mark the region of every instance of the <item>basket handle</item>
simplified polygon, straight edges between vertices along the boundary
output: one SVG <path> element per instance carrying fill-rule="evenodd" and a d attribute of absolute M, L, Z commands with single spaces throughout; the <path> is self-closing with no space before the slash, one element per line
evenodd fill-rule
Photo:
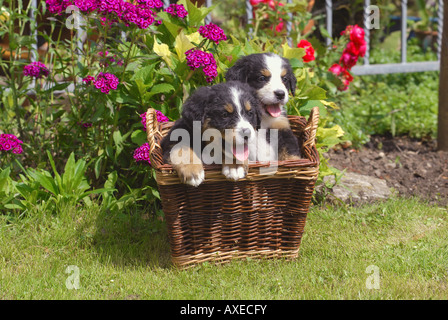
<path fill-rule="evenodd" d="M 315 146 L 316 138 L 316 134 L 318 126 L 319 118 L 319 107 L 313 107 L 310 114 L 305 130 L 310 132 L 310 134 L 308 138 L 303 144 L 303 146 L 308 146 L 313 147 Z"/>
<path fill-rule="evenodd" d="M 149 108 L 146 113 L 146 122 L 147 140 L 150 148 L 150 152 L 149 155 L 151 163 L 155 163 L 154 159 L 153 158 L 153 153 L 156 147 L 160 148 L 160 145 L 156 144 L 155 139 L 156 138 L 154 138 L 156 134 L 162 134 L 159 130 L 159 122 L 157 121 L 157 117 L 156 110 L 152 108 Z"/>

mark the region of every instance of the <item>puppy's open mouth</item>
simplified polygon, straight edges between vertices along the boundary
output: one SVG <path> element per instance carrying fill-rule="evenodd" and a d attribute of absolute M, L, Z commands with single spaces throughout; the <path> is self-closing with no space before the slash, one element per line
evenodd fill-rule
<path fill-rule="evenodd" d="M 245 143 L 236 145 L 236 143 L 235 142 L 232 148 L 232 152 L 235 158 L 239 161 L 243 162 L 247 160 L 249 156 L 248 138 L 246 137 L 244 138 L 244 142 Z"/>
<path fill-rule="evenodd" d="M 282 112 L 282 109 L 280 104 L 272 104 L 270 105 L 266 105 L 265 108 L 268 114 L 269 113 L 272 117 L 276 118 L 280 116 Z"/>

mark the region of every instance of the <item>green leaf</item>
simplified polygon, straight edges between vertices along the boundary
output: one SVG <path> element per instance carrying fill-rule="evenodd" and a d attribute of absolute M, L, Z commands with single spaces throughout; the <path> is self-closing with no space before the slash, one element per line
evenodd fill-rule
<path fill-rule="evenodd" d="M 74 153 L 72 152 L 69 157 L 67 161 L 64 169 L 64 173 L 62 175 L 62 183 L 61 187 L 65 192 L 69 192 L 72 186 L 74 174 L 75 174 L 75 160 Z"/>
<path fill-rule="evenodd" d="M 317 107 L 322 107 L 324 106 L 321 101 L 317 100 L 309 100 L 299 108 L 299 111 L 302 116 L 306 116 L 310 114 L 312 108 Z"/>
<path fill-rule="evenodd" d="M 201 23 L 204 19 L 214 8 L 214 6 L 208 7 L 202 6 L 204 7 L 198 7 L 189 0 L 181 0 L 176 3 L 181 4 L 183 4 L 186 9 L 188 12 L 188 20 L 190 24 L 191 25 L 195 26 Z"/>
<path fill-rule="evenodd" d="M 163 93 L 168 93 L 175 90 L 175 89 L 171 84 L 165 83 L 161 83 L 156 85 L 151 88 L 150 93 L 154 94 Z"/>
<path fill-rule="evenodd" d="M 147 135 L 145 131 L 141 130 L 136 130 L 132 133 L 131 138 L 132 142 L 137 145 L 140 146 L 147 142 Z"/>
<path fill-rule="evenodd" d="M 41 186 L 51 193 L 56 196 L 60 194 L 60 190 L 55 182 L 53 178 L 48 176 L 43 173 L 35 171 L 31 171 L 30 174 Z M 17 186 L 17 189 L 19 189 L 19 186 Z"/>
<path fill-rule="evenodd" d="M 51 154 L 47 149 L 47 155 L 49 159 L 50 163 L 54 173 L 57 185 L 60 187 L 62 186 L 62 180 L 58 172 L 57 172 L 55 164 Z"/>

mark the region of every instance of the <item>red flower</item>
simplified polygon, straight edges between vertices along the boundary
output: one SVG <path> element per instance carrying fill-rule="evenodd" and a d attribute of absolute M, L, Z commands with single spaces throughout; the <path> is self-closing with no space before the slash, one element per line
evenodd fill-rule
<path fill-rule="evenodd" d="M 339 76 L 344 70 L 344 69 L 341 65 L 337 64 L 333 64 L 329 69 L 329 71 L 335 75 L 335 76 Z"/>
<path fill-rule="evenodd" d="M 353 55 L 347 48 L 343 51 L 343 53 L 340 59 L 340 62 L 343 67 L 347 69 L 351 69 L 356 64 L 358 60 L 358 56 L 357 55 Z"/>
<path fill-rule="evenodd" d="M 338 88 L 338 90 L 342 91 L 346 91 L 348 89 L 349 85 L 353 80 L 353 76 L 346 70 L 343 70 L 342 76 L 341 81 L 342 79 L 343 86 Z"/>
<path fill-rule="evenodd" d="M 283 30 L 284 26 L 284 23 L 280 17 L 279 21 L 280 19 L 280 23 L 276 26 L 275 31 L 279 33 Z"/>
<path fill-rule="evenodd" d="M 250 0 L 250 4 L 253 6 L 256 6 L 260 3 L 267 3 L 267 1 L 265 0 Z"/>
<path fill-rule="evenodd" d="M 314 57 L 315 51 L 313 47 L 312 47 L 311 43 L 306 40 L 302 39 L 297 46 L 299 48 L 304 48 L 305 50 L 305 54 L 302 59 L 303 59 L 304 62 L 307 63 L 311 61 L 315 60 L 315 55 Z"/>
<path fill-rule="evenodd" d="M 357 25 L 354 25 L 351 30 L 350 33 L 350 40 L 356 43 L 356 44 L 360 44 L 365 43 L 365 38 L 364 40 L 365 34 L 365 33 L 363 29 Z"/>

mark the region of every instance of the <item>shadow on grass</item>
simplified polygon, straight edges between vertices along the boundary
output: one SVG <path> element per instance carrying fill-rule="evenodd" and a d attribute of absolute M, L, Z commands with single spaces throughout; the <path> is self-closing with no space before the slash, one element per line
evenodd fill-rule
<path fill-rule="evenodd" d="M 96 231 L 93 235 L 93 246 L 97 251 L 99 257 L 102 262 L 111 263 L 124 267 L 135 266 L 155 268 L 168 268 L 172 267 L 170 252 L 169 242 L 165 223 L 150 213 L 139 211 L 131 212 L 103 212 L 98 215 L 96 222 Z"/>

